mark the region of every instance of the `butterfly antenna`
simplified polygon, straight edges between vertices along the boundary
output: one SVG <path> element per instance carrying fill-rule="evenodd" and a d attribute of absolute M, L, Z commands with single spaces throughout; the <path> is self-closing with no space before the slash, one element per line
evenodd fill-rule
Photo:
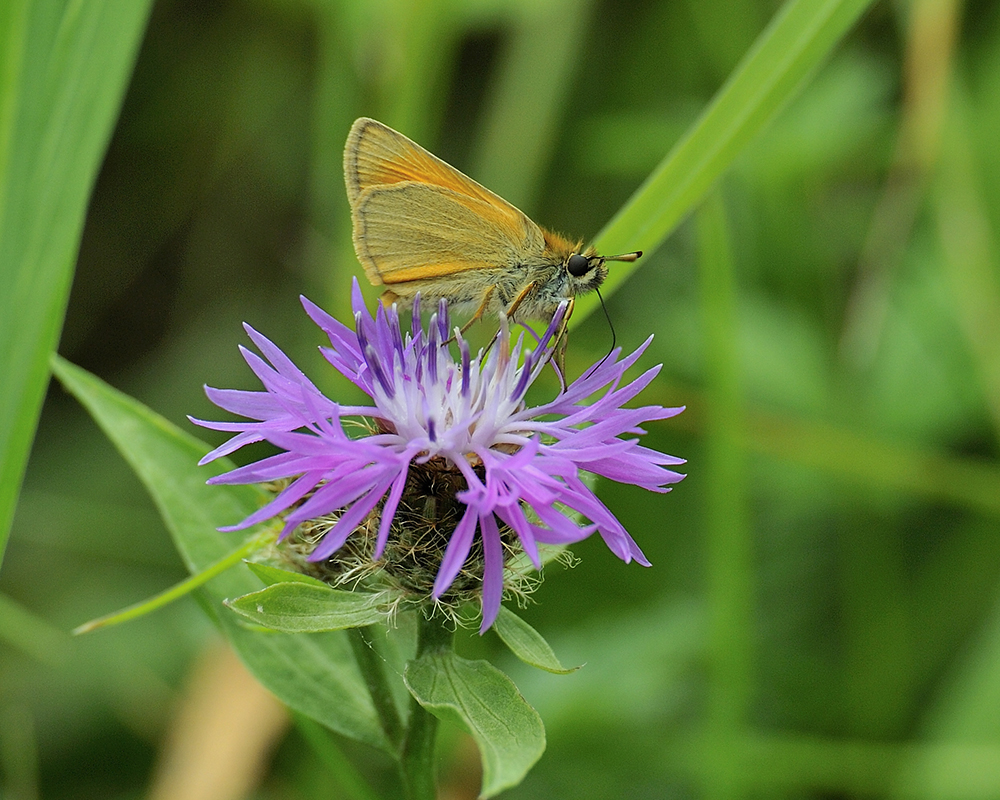
<path fill-rule="evenodd" d="M 604 261 L 634 262 L 643 255 L 643 251 L 633 251 L 633 252 L 611 256 L 605 256 Z"/>
<path fill-rule="evenodd" d="M 595 365 L 585 374 L 588 376 L 601 367 L 613 353 L 617 343 L 616 334 L 611 317 L 598 287 L 595 289 L 605 315 L 607 321 L 612 334 L 612 342 L 608 353 Z"/>

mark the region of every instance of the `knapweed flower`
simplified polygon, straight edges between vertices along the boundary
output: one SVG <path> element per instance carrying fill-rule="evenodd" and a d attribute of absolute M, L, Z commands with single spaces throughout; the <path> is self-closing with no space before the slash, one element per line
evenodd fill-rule
<path fill-rule="evenodd" d="M 684 476 L 668 468 L 684 461 L 638 444 L 641 424 L 674 416 L 683 409 L 654 406 L 624 408 L 657 375 L 658 365 L 622 386 L 625 372 L 640 358 L 650 339 L 624 360 L 617 349 L 545 404 L 527 406 L 525 393 L 545 366 L 567 308 L 564 303 L 534 350 L 525 349 L 523 332 L 513 344 L 505 323 L 491 348 L 473 357 L 467 342 L 450 328 L 444 302 L 424 327 L 417 298 L 411 332 L 403 334 L 396 308 L 379 307 L 374 319 L 353 282 L 354 331 L 303 298 L 306 313 L 328 335 L 331 347 L 320 349 L 329 363 L 371 398 L 370 405 L 343 405 L 328 398 L 270 341 L 247 325 L 248 335 L 266 359 L 241 348 L 246 361 L 264 385 L 265 392 L 205 388 L 210 399 L 218 406 L 252 421 L 195 423 L 237 435 L 202 459 L 206 463 L 252 442 L 267 440 L 282 452 L 208 481 L 232 484 L 290 481 L 268 504 L 228 530 L 243 529 L 279 515 L 283 520 L 282 539 L 301 526 L 323 531 L 308 558 L 311 563 L 331 559 L 354 535 L 373 539 L 368 558 L 382 562 L 398 538 L 411 559 L 415 540 L 441 542 L 432 553 L 430 600 L 439 601 L 461 574 L 468 576 L 481 600 L 483 632 L 496 620 L 503 594 L 505 560 L 520 550 L 540 569 L 539 544 L 571 544 L 598 532 L 616 557 L 650 565 L 628 532 L 581 478 L 587 472 L 661 493 Z M 321 529 L 312 524 L 320 518 L 328 521 Z"/>

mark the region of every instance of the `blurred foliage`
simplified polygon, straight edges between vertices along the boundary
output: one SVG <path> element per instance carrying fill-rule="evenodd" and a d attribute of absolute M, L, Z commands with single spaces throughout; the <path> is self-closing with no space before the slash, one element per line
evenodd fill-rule
<path fill-rule="evenodd" d="M 606 301 L 619 343 L 632 349 L 653 331 L 652 358 L 666 364 L 644 401 L 689 406 L 685 415 L 648 431 L 652 446 L 689 458 L 689 477 L 666 497 L 605 483 L 599 491 L 655 564 L 650 570 L 616 563 L 596 540 L 575 547 L 580 566 L 550 571 L 526 617 L 579 672 L 559 677 L 504 663 L 547 724 L 549 751 L 510 798 L 1000 797 L 1000 271 L 996 239 L 1000 212 L 1000 6 L 987 0 L 876 3 L 790 106 L 747 148 L 702 207 Z M 93 194 L 59 352 L 175 421 L 214 416 L 200 385 L 255 387 L 238 353 L 244 319 L 273 339 L 320 383 L 319 339 L 297 304 L 299 292 L 342 315 L 355 263 L 341 169 L 343 140 L 354 117 L 370 114 L 403 131 L 555 229 L 594 236 L 688 128 L 780 6 L 761 0 L 578 2 L 567 0 L 378 0 L 235 0 L 212 4 L 165 0 L 155 6 L 116 131 Z M 187 573 L 137 480 L 81 409 L 53 387 L 43 411 L 0 583 L 19 609 L 0 607 L 7 629 L 35 631 L 0 643 L 0 786 L 11 799 L 143 796 L 191 661 L 214 635 L 192 601 L 185 601 L 130 625 L 69 641 L 61 631 L 162 589 Z M 342 786 L 308 753 L 315 729 L 289 732 L 253 795 L 259 798 L 329 798 Z M 442 742 L 444 779 L 456 796 L 474 796 L 476 781 L 462 778 L 477 759 L 461 736 Z M 612 336 L 597 313 L 572 332 L 570 371 L 603 355 Z M 461 643 L 470 654 L 502 652 L 493 636 Z M 344 750 L 384 770 L 377 756 L 346 742 Z"/>

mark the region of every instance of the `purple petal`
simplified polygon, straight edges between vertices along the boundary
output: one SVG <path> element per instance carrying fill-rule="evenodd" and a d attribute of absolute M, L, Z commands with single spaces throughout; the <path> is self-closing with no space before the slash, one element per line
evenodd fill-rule
<path fill-rule="evenodd" d="M 501 506 L 496 509 L 496 513 L 516 534 L 525 552 L 536 569 L 540 570 L 542 566 L 532 526 L 527 520 L 519 503 L 515 503 L 508 506 Z"/>
<path fill-rule="evenodd" d="M 236 525 L 221 527 L 219 531 L 232 531 L 245 529 L 277 515 L 298 501 L 314 487 L 320 477 L 314 473 L 303 475 L 287 487 L 266 505 Z"/>
<path fill-rule="evenodd" d="M 478 517 L 470 505 L 466 510 L 462 518 L 452 534 L 434 584 L 432 596 L 435 600 L 439 599 L 449 588 L 460 571 L 466 560 L 473 541 Z"/>
<path fill-rule="evenodd" d="M 408 463 L 406 468 L 401 469 L 394 482 L 381 514 L 381 518 L 373 558 L 377 560 L 381 557 L 388 541 L 392 521 L 394 517 L 409 474 Z"/>
<path fill-rule="evenodd" d="M 481 635 L 492 625 L 498 615 L 502 599 L 503 583 L 503 548 L 495 517 L 490 513 L 480 516 L 479 520 L 484 552 L 484 571 L 481 601 L 482 611 L 482 622 L 480 631 Z"/>

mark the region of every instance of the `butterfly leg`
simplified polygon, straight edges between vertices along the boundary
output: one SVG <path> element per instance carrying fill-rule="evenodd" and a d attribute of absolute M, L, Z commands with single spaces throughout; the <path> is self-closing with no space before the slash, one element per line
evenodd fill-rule
<path fill-rule="evenodd" d="M 537 281 L 533 281 L 528 284 L 509 304 L 505 314 L 509 321 L 513 321 L 514 316 L 521 305 L 524 301 L 539 285 Z"/>
<path fill-rule="evenodd" d="M 567 309 L 553 338 L 552 351 L 555 362 L 553 366 L 557 373 L 563 392 L 566 388 L 566 381 L 565 356 L 568 344 L 568 324 L 573 312 L 575 304 L 575 298 L 570 298 Z"/>
<path fill-rule="evenodd" d="M 486 292 L 480 305 L 476 311 L 468 321 L 460 328 L 459 333 L 463 334 L 476 322 L 482 318 L 491 301 L 496 286 L 491 286 Z M 455 339 L 454 335 L 441 344 L 447 345 L 451 344 Z"/>
<path fill-rule="evenodd" d="M 552 338 L 552 343 L 549 350 L 548 358 L 553 361 L 553 367 L 556 372 L 563 391 L 566 387 L 565 372 L 565 355 L 568 342 L 568 323 L 575 305 L 575 298 L 569 298 L 569 304 L 556 332 Z M 532 282 L 521 291 L 508 306 L 506 313 L 508 319 L 512 320 L 520 306 L 530 294 L 538 286 L 538 282 Z"/>
<path fill-rule="evenodd" d="M 531 282 L 518 294 L 508 306 L 505 312 L 505 316 L 508 321 L 513 321 L 514 315 L 521 304 L 530 293 L 533 290 L 538 286 L 537 282 Z M 492 296 L 495 286 L 490 288 L 479 310 L 473 320 L 481 316 Z M 500 336 L 501 331 L 499 329 L 484 352 L 489 352 L 490 349 Z"/>
<path fill-rule="evenodd" d="M 486 292 L 480 305 L 468 322 L 462 326 L 461 331 L 463 333 L 469 329 L 473 324 L 481 319 L 489 305 L 495 290 L 495 286 L 490 286 Z"/>

